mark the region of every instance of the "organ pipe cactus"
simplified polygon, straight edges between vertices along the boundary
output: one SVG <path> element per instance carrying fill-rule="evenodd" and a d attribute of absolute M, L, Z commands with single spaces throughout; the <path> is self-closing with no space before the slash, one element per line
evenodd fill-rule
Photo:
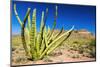
<path fill-rule="evenodd" d="M 48 25 L 48 30 L 46 26 L 46 22 L 48 15 L 48 9 L 47 7 L 45 15 L 43 10 L 42 12 L 41 21 L 40 29 L 40 32 L 37 32 L 36 25 L 36 21 L 37 17 L 36 19 L 37 9 L 35 9 L 37 8 L 33 9 L 32 20 L 31 22 L 30 15 L 31 17 L 30 12 L 30 8 L 28 8 L 25 18 L 23 22 L 21 21 L 16 10 L 16 6 L 14 3 L 14 10 L 16 17 L 17 18 L 19 23 L 20 23 L 21 27 L 21 33 L 23 48 L 24 48 L 27 55 L 28 56 L 33 60 L 37 60 L 42 59 L 44 56 L 48 55 L 53 51 L 67 39 L 68 39 L 68 38 L 71 34 L 74 28 L 74 26 L 71 26 L 73 27 L 69 30 L 63 33 L 62 34 L 63 30 L 63 26 L 60 32 L 56 34 L 54 34 L 54 30 L 56 26 L 58 13 L 57 14 L 58 7 L 56 6 L 54 18 L 54 21 L 52 31 Z M 24 34 L 26 33 L 28 37 L 28 39 L 25 39 L 26 35 Z M 28 23 L 25 21 L 28 20 Z"/>

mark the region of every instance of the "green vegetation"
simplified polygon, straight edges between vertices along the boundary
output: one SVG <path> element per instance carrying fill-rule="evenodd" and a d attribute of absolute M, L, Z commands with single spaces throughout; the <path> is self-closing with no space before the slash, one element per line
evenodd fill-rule
<path fill-rule="evenodd" d="M 37 20 L 36 16 L 37 12 L 36 14 L 36 8 L 33 10 L 32 21 L 30 19 L 30 10 L 32 9 L 28 8 L 26 15 L 24 19 L 24 21 L 20 21 L 22 20 L 20 19 L 16 10 L 16 4 L 14 4 L 14 10 L 16 17 L 17 18 L 19 23 L 20 23 L 21 27 L 21 36 L 23 47 L 25 51 L 27 56 L 33 60 L 37 60 L 42 59 L 46 56 L 48 55 L 53 51 L 66 40 L 69 38 L 74 28 L 74 26 L 69 30 L 63 33 L 62 34 L 63 30 L 63 26 L 60 32 L 54 35 L 54 30 L 56 26 L 57 14 L 58 14 L 57 12 L 58 8 L 56 5 L 55 13 L 54 22 L 52 30 L 50 30 L 49 26 L 47 30 L 46 23 L 46 22 L 48 15 L 48 8 L 46 9 L 46 13 L 45 15 L 43 10 L 42 13 L 41 20 L 40 31 L 41 32 L 37 32 L 36 25 L 36 18 Z M 26 22 L 28 19 L 28 23 Z"/>
<path fill-rule="evenodd" d="M 96 57 L 96 50 L 95 52 L 96 48 L 95 50 L 96 46 L 95 38 L 91 39 L 92 38 L 88 39 L 88 38 L 85 39 L 80 36 L 80 38 L 77 38 L 79 39 L 72 37 L 71 39 L 70 37 L 68 41 L 65 41 L 66 46 L 68 46 L 65 48 L 69 48 L 67 49 L 77 51 L 81 54 L 82 54 L 87 57 L 93 57 L 91 58 Z M 73 37 L 73 34 L 72 35 Z M 73 39 L 74 39 L 74 40 L 73 41 Z M 72 41 L 69 41 L 70 40 Z M 67 43 L 68 44 L 66 44 L 66 43 Z"/>

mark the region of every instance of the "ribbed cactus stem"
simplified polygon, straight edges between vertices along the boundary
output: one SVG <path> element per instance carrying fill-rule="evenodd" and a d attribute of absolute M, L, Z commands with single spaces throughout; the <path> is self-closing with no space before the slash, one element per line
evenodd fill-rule
<path fill-rule="evenodd" d="M 25 30 L 27 37 L 27 43 L 29 47 L 30 41 L 30 36 L 31 24 L 30 14 L 29 13 L 28 19 L 27 28 L 26 26 Z"/>
<path fill-rule="evenodd" d="M 28 9 L 26 15 L 24 19 L 24 22 L 22 24 L 21 33 L 22 43 L 25 50 L 27 57 L 29 55 L 29 51 L 27 45 L 26 44 L 24 32 L 25 32 L 25 27 L 26 21 L 30 12 L 30 9 Z"/>
<path fill-rule="evenodd" d="M 41 23 L 40 26 L 40 32 L 42 32 L 42 28 L 44 24 L 44 11 L 42 11 Z"/>
<path fill-rule="evenodd" d="M 46 47 L 48 47 L 47 36 L 46 28 L 45 26 L 44 35 L 44 40 Z"/>
<path fill-rule="evenodd" d="M 68 39 L 71 34 L 73 30 L 71 30 L 68 34 L 66 38 L 65 38 L 60 42 L 57 44 L 53 46 L 55 47 L 52 47 L 52 48 L 48 50 L 47 54 L 49 54 L 54 50 L 61 44 L 66 40 Z"/>
<path fill-rule="evenodd" d="M 35 40 L 36 38 L 36 9 L 33 10 L 32 23 L 32 27 L 30 33 L 30 45 L 31 51 L 30 51 L 32 55 L 32 60 L 36 59 L 36 52 L 35 48 L 36 44 L 35 46 L 36 42 Z"/>
<path fill-rule="evenodd" d="M 16 4 L 14 4 L 14 12 L 16 17 L 18 21 L 22 28 L 22 23 L 23 23 L 19 17 L 16 9 Z M 29 32 L 29 31 L 26 26 L 25 31 L 26 32 L 30 33 Z M 30 9 L 29 7 L 28 9 Z"/>
<path fill-rule="evenodd" d="M 58 6 L 56 6 L 56 14 L 55 12 L 56 16 L 55 14 L 56 18 L 58 14 L 57 10 L 58 12 Z"/>
<path fill-rule="evenodd" d="M 31 28 L 31 24 L 30 13 L 28 17 L 28 23 L 27 25 L 29 32 Z"/>
<path fill-rule="evenodd" d="M 61 31 L 53 37 L 53 40 L 59 36 L 60 36 L 63 31 L 63 27 L 62 27 Z"/>
<path fill-rule="evenodd" d="M 44 29 L 45 27 L 48 14 L 48 7 L 46 10 L 46 13 L 44 17 L 43 18 L 43 25 L 41 33 L 41 39 L 43 40 L 44 35 L 43 37 L 44 33 Z M 42 40 L 40 43 L 40 49 L 42 46 Z"/>
<path fill-rule="evenodd" d="M 41 56 L 40 55 L 40 51 L 38 50 L 40 50 L 39 41 L 39 34 L 37 34 L 36 41 L 36 45 L 37 57 Z"/>
<path fill-rule="evenodd" d="M 41 43 L 42 45 L 43 35 L 44 23 L 44 11 L 42 11 L 41 22 L 40 28 L 39 39 L 39 50 L 41 50 L 41 45 L 42 47 Z M 40 53 L 41 53 L 41 52 L 40 51 Z"/>
<path fill-rule="evenodd" d="M 54 20 L 52 31 L 50 33 L 48 37 L 48 42 L 49 42 L 51 38 L 52 40 L 53 33 L 56 26 L 57 18 L 57 9 L 58 9 L 56 5 L 55 9 Z"/>
<path fill-rule="evenodd" d="M 20 19 L 16 10 L 16 4 L 14 4 L 14 12 L 18 21 L 22 27 L 22 21 Z"/>
<path fill-rule="evenodd" d="M 74 29 L 74 25 L 70 30 L 66 32 L 57 38 L 50 44 L 49 45 L 44 51 L 41 55 L 40 58 L 41 59 L 42 59 L 44 55 L 45 55 L 48 50 L 48 48 L 49 50 L 51 46 L 58 40 L 69 33 Z"/>
<path fill-rule="evenodd" d="M 47 20 L 48 14 L 48 8 L 46 8 L 46 12 L 44 20 L 44 27 L 45 25 Z"/>

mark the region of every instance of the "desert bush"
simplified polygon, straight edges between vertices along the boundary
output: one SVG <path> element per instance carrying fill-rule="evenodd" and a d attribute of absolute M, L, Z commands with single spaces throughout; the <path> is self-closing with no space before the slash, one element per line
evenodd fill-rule
<path fill-rule="evenodd" d="M 74 30 L 74 33 L 78 33 L 78 31 L 76 30 Z"/>
<path fill-rule="evenodd" d="M 90 44 L 88 45 L 92 46 L 96 46 L 96 40 L 95 39 L 91 39 Z"/>
<path fill-rule="evenodd" d="M 90 48 L 89 43 L 89 42 L 82 41 L 78 40 L 79 41 L 73 41 L 73 44 L 71 46 L 71 50 L 73 50 L 77 51 L 81 54 L 83 54 L 83 52 L 89 52 L 90 51 L 89 46 Z"/>
<path fill-rule="evenodd" d="M 70 56 L 70 57 L 75 58 L 79 58 L 81 56 L 78 54 L 73 54 L 71 55 Z"/>
<path fill-rule="evenodd" d="M 95 50 L 96 46 L 96 40 L 94 39 L 93 38 L 90 42 L 89 46 L 90 52 L 89 52 L 91 56 L 92 57 L 96 57 L 96 48 Z"/>
<path fill-rule="evenodd" d="M 54 56 L 52 57 L 57 56 L 63 55 L 62 54 L 62 52 L 60 50 L 57 50 L 53 51 L 53 52 L 48 55 L 50 56 Z"/>
<path fill-rule="evenodd" d="M 71 46 L 71 50 L 79 51 L 82 47 L 82 46 L 79 41 L 73 41 L 73 43 L 69 46 Z"/>
<path fill-rule="evenodd" d="M 17 57 L 14 59 L 16 63 L 21 63 L 19 62 L 26 63 L 27 62 L 27 58 L 23 56 L 18 56 L 20 57 Z"/>
<path fill-rule="evenodd" d="M 96 55 L 95 56 L 96 53 L 95 48 L 96 46 L 95 39 L 93 39 L 85 46 L 87 47 L 82 49 L 84 53 L 83 52 L 84 56 L 91 57 L 95 57 Z"/>

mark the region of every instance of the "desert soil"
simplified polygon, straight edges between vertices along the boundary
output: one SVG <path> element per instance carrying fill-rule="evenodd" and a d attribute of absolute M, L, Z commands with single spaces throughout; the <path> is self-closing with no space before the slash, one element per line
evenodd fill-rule
<path fill-rule="evenodd" d="M 44 57 L 44 59 L 36 61 L 34 61 L 27 59 L 27 57 L 25 55 L 24 48 L 23 50 L 22 46 L 18 47 L 17 47 L 12 50 L 12 65 L 22 65 L 35 64 L 41 64 L 54 63 L 68 62 L 74 62 L 87 61 L 95 61 L 95 58 L 91 58 L 87 56 L 89 55 L 84 54 L 80 54 L 79 52 L 74 50 L 70 50 L 66 48 L 62 47 L 64 48 L 58 48 L 48 56 Z"/>

